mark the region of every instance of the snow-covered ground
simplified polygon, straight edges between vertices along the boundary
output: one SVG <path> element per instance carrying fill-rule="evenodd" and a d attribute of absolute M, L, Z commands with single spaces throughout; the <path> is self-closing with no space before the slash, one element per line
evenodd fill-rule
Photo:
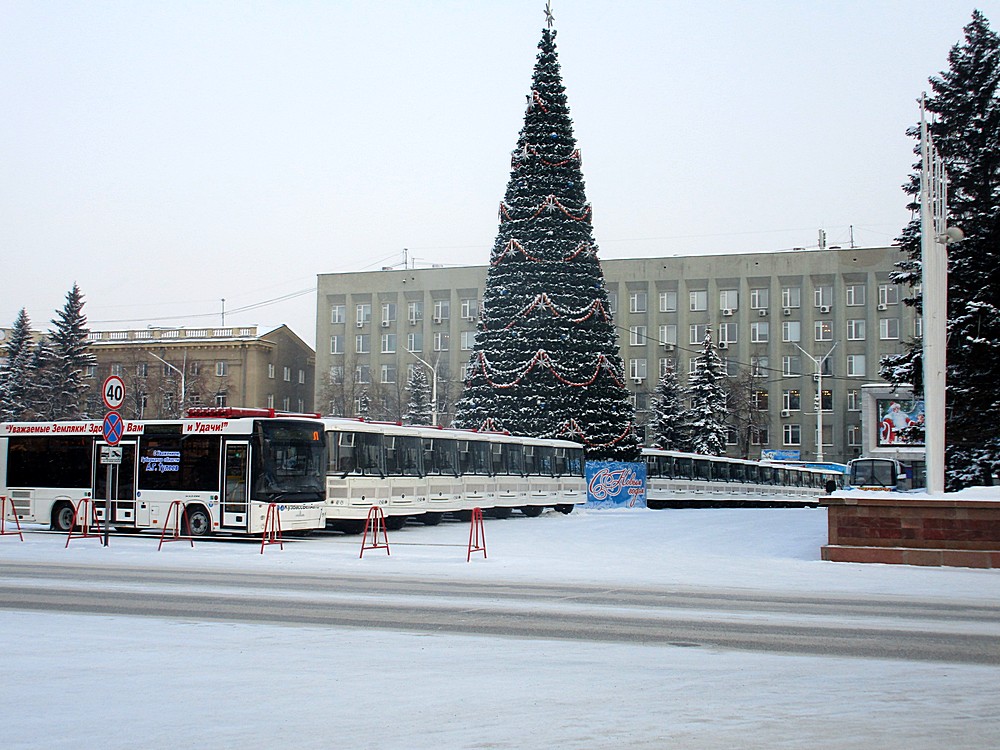
<path fill-rule="evenodd" d="M 0 707 L 5 748 L 454 748 L 868 748 L 986 748 L 1000 745 L 1000 670 L 992 666 L 748 653 L 720 649 L 577 642 L 63 614 L 0 611 Z M 391 555 L 372 549 L 359 559 L 361 537 L 325 535 L 287 543 L 284 550 L 245 543 L 171 543 L 157 553 L 157 538 L 115 538 L 107 549 L 92 539 L 74 540 L 66 550 L 64 536 L 0 537 L 0 562 L 48 561 L 296 573 L 359 574 L 489 582 L 597 582 L 601 584 L 869 596 L 942 601 L 1000 602 L 1000 571 L 830 563 L 820 560 L 819 548 L 826 540 L 826 511 L 808 509 L 592 510 L 486 522 L 487 560 L 478 555 L 466 563 L 468 524 L 412 525 L 389 536 Z"/>

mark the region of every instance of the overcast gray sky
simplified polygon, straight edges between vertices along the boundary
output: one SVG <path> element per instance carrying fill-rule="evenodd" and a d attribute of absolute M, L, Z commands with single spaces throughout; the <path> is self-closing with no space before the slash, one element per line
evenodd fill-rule
<path fill-rule="evenodd" d="M 289 325 L 310 344 L 315 340 L 315 274 L 376 268 L 401 262 L 403 247 L 418 264 L 483 264 L 488 260 L 544 17 L 544 0 L 329 0 L 325 2 L 67 2 L 0 0 L 0 250 L 0 325 L 10 325 L 23 306 L 37 328 L 46 328 L 74 281 L 82 286 L 92 327 L 101 329 L 166 325 L 219 325 L 224 297 L 227 325 Z M 820 227 L 834 244 L 869 246 L 891 243 L 909 218 L 901 188 L 915 159 L 904 130 L 918 119 L 917 101 L 978 6 L 1000 31 L 1000 0 L 767 1 L 553 0 L 561 63 L 594 214 L 595 235 L 604 258 L 759 251 L 815 246 Z"/>

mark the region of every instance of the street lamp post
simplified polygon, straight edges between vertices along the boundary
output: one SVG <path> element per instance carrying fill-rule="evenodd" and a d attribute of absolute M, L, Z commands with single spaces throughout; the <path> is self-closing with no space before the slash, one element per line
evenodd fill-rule
<path fill-rule="evenodd" d="M 432 425 L 437 427 L 438 419 L 437 382 L 437 378 L 436 365 L 433 366 L 411 350 L 405 349 L 408 353 L 431 370 L 432 378 L 432 392 L 431 396 L 432 404 Z"/>
<path fill-rule="evenodd" d="M 830 356 L 839 342 L 835 342 L 833 346 L 825 356 L 818 360 L 797 344 L 794 345 L 816 365 L 816 371 L 814 377 L 816 384 L 816 395 L 814 399 L 817 418 L 817 444 L 816 459 L 820 462 L 824 461 L 825 456 L 823 446 L 823 420 L 822 397 L 822 384 L 823 380 L 822 365 Z"/>
<path fill-rule="evenodd" d="M 181 385 L 179 408 L 183 415 L 183 406 L 186 394 L 185 385 L 186 355 L 186 350 L 184 359 L 183 368 L 179 369 L 174 365 L 168 362 L 151 351 L 147 351 L 148 354 L 158 360 L 166 366 L 180 375 Z"/>

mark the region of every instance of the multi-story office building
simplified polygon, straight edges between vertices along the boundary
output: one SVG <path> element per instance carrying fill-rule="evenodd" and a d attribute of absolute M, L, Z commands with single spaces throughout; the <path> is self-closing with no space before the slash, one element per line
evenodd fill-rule
<path fill-rule="evenodd" d="M 735 386 L 739 380 L 758 413 L 748 453 L 755 458 L 763 448 L 797 452 L 802 459 L 845 461 L 861 453 L 861 385 L 879 381 L 879 357 L 901 351 L 919 323 L 912 309 L 900 302 L 905 293 L 888 278 L 901 253 L 894 247 L 874 248 L 836 248 L 769 253 L 611 260 L 602 263 L 624 363 L 640 426 L 648 422 L 655 385 L 668 367 L 676 368 L 683 386 L 707 332 L 711 331 Z M 472 349 L 487 270 L 485 266 L 323 274 L 318 277 L 316 408 L 344 415 L 356 414 L 366 393 L 373 417 L 397 419 L 405 409 L 408 370 L 422 363 L 436 374 L 440 421 L 447 424 L 461 391 L 464 371 Z M 822 452 L 819 444 L 817 402 L 822 410 Z M 734 456 L 740 452 L 735 428 L 730 449 Z"/>
<path fill-rule="evenodd" d="M 219 406 L 272 408 L 282 411 L 313 412 L 315 390 L 315 352 L 285 325 L 259 335 L 255 326 L 218 328 L 154 328 L 90 332 L 88 347 L 98 362 L 87 374 L 96 383 L 91 395 L 90 414 L 99 415 L 103 410 L 98 387 L 109 374 L 122 377 L 126 386 L 126 401 L 121 410 L 126 417 L 152 419 L 174 417 L 191 406 Z"/>

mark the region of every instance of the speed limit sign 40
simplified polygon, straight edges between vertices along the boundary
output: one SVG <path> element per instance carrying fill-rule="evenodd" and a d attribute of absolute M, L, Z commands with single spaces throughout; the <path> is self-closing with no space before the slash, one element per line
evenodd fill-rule
<path fill-rule="evenodd" d="M 114 411 L 118 410 L 124 402 L 125 396 L 125 386 L 123 381 L 119 376 L 111 375 L 104 381 L 102 389 L 102 396 L 104 404 L 107 409 Z"/>

